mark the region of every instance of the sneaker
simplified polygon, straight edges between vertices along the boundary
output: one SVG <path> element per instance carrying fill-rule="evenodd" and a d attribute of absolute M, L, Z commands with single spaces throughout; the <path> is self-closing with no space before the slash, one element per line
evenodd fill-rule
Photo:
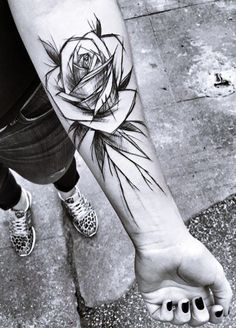
<path fill-rule="evenodd" d="M 81 233 L 83 236 L 87 237 L 91 237 L 95 235 L 98 229 L 98 221 L 97 216 L 95 211 L 87 200 L 80 192 L 78 188 L 76 186 L 76 192 L 70 197 L 65 200 L 64 201 L 58 192 L 58 194 L 63 204 L 71 218 L 73 224 L 77 231 Z"/>
<path fill-rule="evenodd" d="M 17 254 L 22 257 L 30 255 L 34 248 L 35 244 L 36 237 L 34 228 L 32 225 L 31 199 L 31 194 L 23 189 L 21 190 L 26 193 L 28 202 L 27 210 L 16 210 L 12 209 L 8 212 L 10 212 L 9 228 L 10 234 L 10 239 L 13 247 Z"/>

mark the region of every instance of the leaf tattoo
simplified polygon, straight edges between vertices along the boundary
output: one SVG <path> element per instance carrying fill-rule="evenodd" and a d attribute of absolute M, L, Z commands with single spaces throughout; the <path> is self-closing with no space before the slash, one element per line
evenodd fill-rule
<path fill-rule="evenodd" d="M 105 181 L 104 166 L 108 167 L 109 173 L 117 178 L 124 203 L 130 214 L 133 217 L 126 198 L 124 184 L 126 183 L 134 190 L 139 191 L 138 187 L 120 163 L 125 162 L 129 163 L 142 178 L 144 183 L 151 189 L 156 185 L 163 192 L 161 187 L 145 168 L 141 159 L 151 160 L 143 150 L 138 136 L 145 136 L 143 122 L 130 119 L 130 115 L 135 107 L 137 91 L 129 87 L 132 74 L 132 67 L 128 69 L 124 64 L 125 52 L 124 45 L 118 34 L 102 34 L 102 24 L 95 15 L 95 22 L 90 25 L 91 31 L 81 37 L 74 36 L 67 40 L 58 52 L 54 42 L 41 41 L 54 67 L 46 74 L 46 89 L 52 101 L 60 114 L 68 121 L 76 146 L 80 147 L 88 133 L 92 133 L 91 155 L 93 161 L 96 161 Z"/>

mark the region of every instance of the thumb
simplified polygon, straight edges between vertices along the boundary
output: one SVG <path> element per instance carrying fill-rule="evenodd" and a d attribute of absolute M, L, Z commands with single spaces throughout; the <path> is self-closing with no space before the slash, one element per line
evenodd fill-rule
<path fill-rule="evenodd" d="M 216 274 L 215 280 L 213 284 L 209 286 L 213 294 L 215 303 L 217 305 L 221 305 L 224 310 L 224 314 L 226 317 L 229 313 L 230 304 L 231 302 L 233 293 L 229 283 L 224 273 L 224 271 L 220 264 L 219 268 Z"/>

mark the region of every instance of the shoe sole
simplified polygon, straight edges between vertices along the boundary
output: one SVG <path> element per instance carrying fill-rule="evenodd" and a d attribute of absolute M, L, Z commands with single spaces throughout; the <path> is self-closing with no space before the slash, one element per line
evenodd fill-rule
<path fill-rule="evenodd" d="M 29 256 L 32 252 L 35 246 L 36 240 L 36 235 L 34 227 L 32 225 L 31 230 L 32 228 L 33 240 L 32 245 L 30 250 L 29 253 L 25 254 L 17 254 L 21 257 L 25 257 Z M 27 191 L 26 191 L 29 198 L 29 207 L 31 207 L 32 202 L 32 198 L 31 194 Z"/>

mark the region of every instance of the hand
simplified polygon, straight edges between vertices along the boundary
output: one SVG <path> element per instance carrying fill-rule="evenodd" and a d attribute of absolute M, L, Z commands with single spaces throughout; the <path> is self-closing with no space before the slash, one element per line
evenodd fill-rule
<path fill-rule="evenodd" d="M 146 249 L 137 249 L 136 256 L 136 275 L 140 290 L 152 318 L 157 320 L 170 322 L 173 324 L 181 324 L 188 323 L 192 326 L 199 326 L 209 321 L 212 323 L 220 323 L 223 319 L 223 315 L 227 316 L 229 312 L 229 308 L 232 296 L 232 292 L 221 265 L 207 249 L 204 245 L 190 235 L 186 235 L 188 236 L 179 244 L 160 249 L 153 245 L 144 247 Z"/>

